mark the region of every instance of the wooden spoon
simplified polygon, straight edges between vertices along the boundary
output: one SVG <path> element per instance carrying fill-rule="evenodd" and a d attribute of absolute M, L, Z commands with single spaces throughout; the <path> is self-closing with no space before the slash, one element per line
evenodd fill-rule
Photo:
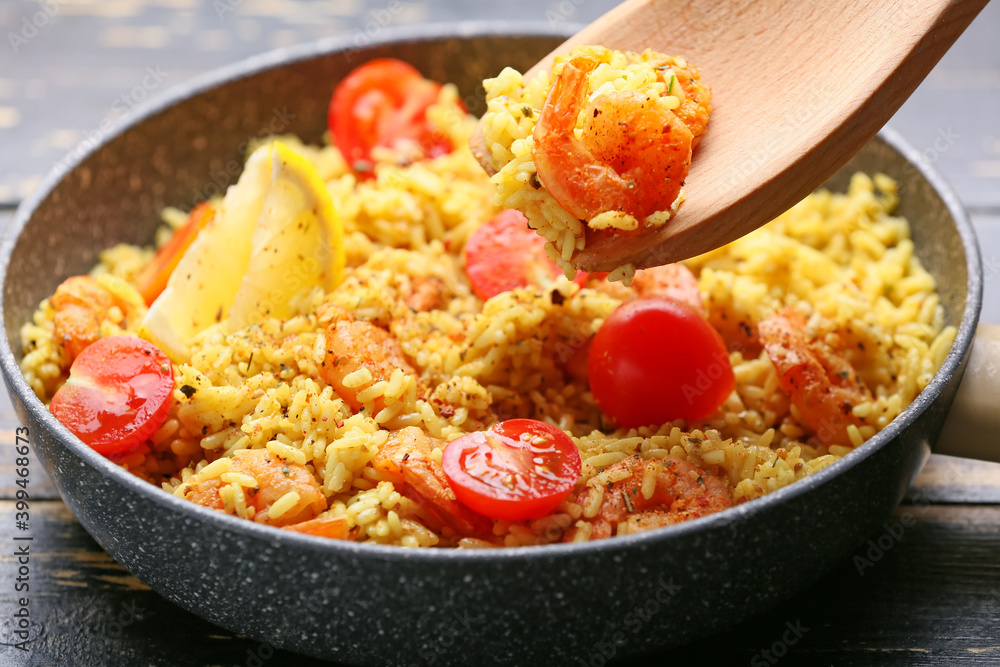
<path fill-rule="evenodd" d="M 681 55 L 701 70 L 702 80 L 713 89 L 713 109 L 707 133 L 695 151 L 685 187 L 686 199 L 676 217 L 658 229 L 621 237 L 588 232 L 586 247 L 573 258 L 582 270 L 607 271 L 629 262 L 640 268 L 670 263 L 720 247 L 771 220 L 818 187 L 876 134 L 979 12 L 988 0 L 841 0 L 834 2 L 799 0 L 628 0 L 582 30 L 531 69 L 525 78 L 551 66 L 554 57 L 580 44 L 596 44 L 620 50 L 641 51 L 647 47 L 671 55 Z M 473 151 L 485 168 L 485 145 L 478 131 L 472 142 Z"/>

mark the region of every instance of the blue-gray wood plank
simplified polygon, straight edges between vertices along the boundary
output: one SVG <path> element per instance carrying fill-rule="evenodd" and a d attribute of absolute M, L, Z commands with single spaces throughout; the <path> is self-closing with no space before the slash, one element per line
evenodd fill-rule
<path fill-rule="evenodd" d="M 338 34 L 360 41 L 391 27 L 463 19 L 536 21 L 551 24 L 591 21 L 616 3 L 610 0 L 508 0 L 500 3 L 454 0 L 443 2 L 403 2 L 399 0 L 353 0 L 334 2 L 216 0 L 212 3 L 182 0 L 52 3 L 2 0 L 0 10 L 0 203 L 14 203 L 31 191 L 40 177 L 78 142 L 99 132 L 102 125 L 199 73 L 269 49 Z M 891 122 L 946 174 L 970 209 L 1000 208 L 1000 42 L 1000 4 L 988 5 Z M 831 78 L 851 76 L 833 68 Z"/>

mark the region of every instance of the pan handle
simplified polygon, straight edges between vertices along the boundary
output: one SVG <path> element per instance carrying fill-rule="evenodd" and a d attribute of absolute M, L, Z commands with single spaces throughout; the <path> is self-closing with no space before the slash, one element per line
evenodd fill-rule
<path fill-rule="evenodd" d="M 992 461 L 1000 461 L 1000 361 L 1000 325 L 979 324 L 973 341 L 967 367 L 942 431 L 934 449 L 935 453 Z"/>

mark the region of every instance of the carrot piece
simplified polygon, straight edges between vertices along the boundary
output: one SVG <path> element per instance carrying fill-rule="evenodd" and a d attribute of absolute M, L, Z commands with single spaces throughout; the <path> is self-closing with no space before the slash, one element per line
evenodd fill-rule
<path fill-rule="evenodd" d="M 334 539 L 346 539 L 348 534 L 347 523 L 347 518 L 342 516 L 313 519 L 295 524 L 284 526 L 283 529 L 298 532 L 305 534 Z"/>
<path fill-rule="evenodd" d="M 215 211 L 207 202 L 203 202 L 192 210 L 185 225 L 175 232 L 169 242 L 159 249 L 153 259 L 136 278 L 135 284 L 148 307 L 166 287 L 168 280 L 184 253 L 204 227 L 211 223 L 215 215 Z"/>

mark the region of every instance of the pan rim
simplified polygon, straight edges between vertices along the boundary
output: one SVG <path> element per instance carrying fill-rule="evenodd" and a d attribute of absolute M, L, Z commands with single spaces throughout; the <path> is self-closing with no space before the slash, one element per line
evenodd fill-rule
<path fill-rule="evenodd" d="M 545 558 L 577 558 L 587 555 L 627 552 L 637 548 L 654 548 L 665 541 L 686 539 L 689 534 L 715 530 L 743 520 L 819 488 L 875 455 L 939 398 L 954 375 L 960 373 L 972 342 L 981 308 L 983 283 L 981 260 L 973 227 L 957 195 L 947 181 L 898 133 L 886 126 L 877 137 L 900 155 L 927 181 L 944 202 L 962 242 L 969 277 L 965 303 L 954 344 L 932 380 L 907 409 L 867 443 L 822 470 L 777 491 L 717 513 L 661 529 L 600 541 L 484 550 L 446 549 L 411 549 L 327 539 L 280 530 L 217 512 L 174 496 L 124 470 L 82 443 L 54 418 L 24 380 L 10 344 L 10 335 L 0 336 L 0 369 L 14 398 L 57 441 L 88 466 L 99 472 L 107 482 L 121 485 L 123 489 L 159 506 L 159 511 L 180 511 L 182 518 L 207 523 L 218 530 L 280 546 L 288 544 L 302 551 L 342 555 L 346 558 L 364 557 L 387 562 L 403 561 L 436 564 Z M 71 171 L 119 136 L 152 117 L 188 99 L 225 84 L 306 59 L 346 53 L 356 48 L 346 36 L 323 39 L 261 54 L 199 76 L 166 92 L 160 99 L 124 119 L 98 141 L 83 150 L 86 140 L 51 170 L 37 190 L 21 203 L 0 244 L 0 313 L 4 312 L 11 256 L 31 216 Z M 431 24 L 415 27 L 387 28 L 362 48 L 367 49 L 398 42 L 434 41 L 448 38 L 521 37 L 567 37 L 579 27 L 567 24 L 560 31 L 545 23 L 465 21 Z"/>

